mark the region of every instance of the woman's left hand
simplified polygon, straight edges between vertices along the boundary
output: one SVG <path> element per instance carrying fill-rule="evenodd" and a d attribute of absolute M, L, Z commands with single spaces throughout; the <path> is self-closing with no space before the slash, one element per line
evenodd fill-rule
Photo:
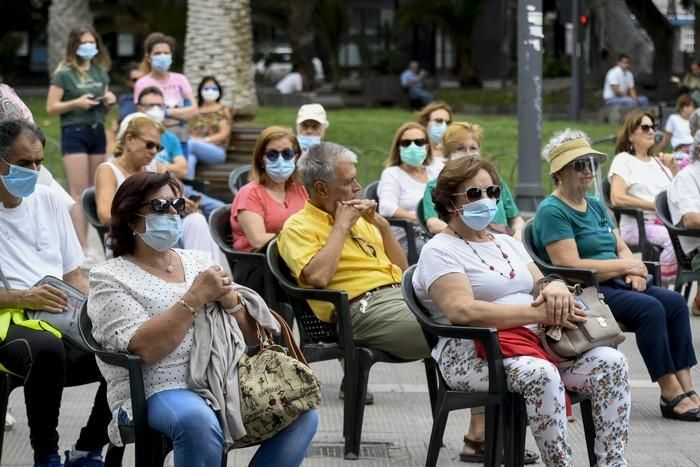
<path fill-rule="evenodd" d="M 546 308 L 548 321 L 556 325 L 560 325 L 571 315 L 573 315 L 575 310 L 580 309 L 582 305 L 578 302 L 575 299 L 564 282 L 558 280 L 549 283 L 544 287 L 539 295 L 532 304 L 532 306 L 537 306 L 544 303 Z"/>
<path fill-rule="evenodd" d="M 642 292 L 646 289 L 647 283 L 646 277 L 642 277 L 634 275 L 626 275 L 625 278 L 625 282 L 632 290 Z"/>
<path fill-rule="evenodd" d="M 117 99 L 114 93 L 110 91 L 107 91 L 104 95 L 105 99 L 105 103 L 108 105 L 114 105 L 117 101 Z"/>
<path fill-rule="evenodd" d="M 657 157 L 662 164 L 668 168 L 674 173 L 678 171 L 678 162 L 673 153 L 659 153 Z"/>

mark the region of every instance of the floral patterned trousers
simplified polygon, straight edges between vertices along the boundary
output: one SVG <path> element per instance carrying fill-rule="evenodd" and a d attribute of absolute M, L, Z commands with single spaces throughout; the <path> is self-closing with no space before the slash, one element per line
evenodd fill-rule
<path fill-rule="evenodd" d="M 567 438 L 567 422 L 565 406 L 565 388 L 572 391 L 591 395 L 596 433 L 595 450 L 599 467 L 626 466 L 624 451 L 627 443 L 630 406 L 630 398 L 627 361 L 624 355 L 615 349 L 607 347 L 599 347 L 586 352 L 570 368 L 558 369 L 548 361 L 527 356 L 504 358 L 503 362 L 508 390 L 523 395 L 526 404 L 528 421 L 546 466 L 573 466 L 571 450 Z M 446 344 L 438 362 L 442 374 L 448 384 L 455 390 L 474 391 L 484 391 L 488 389 L 488 368 L 486 362 L 477 356 L 471 340 L 450 339 Z"/>

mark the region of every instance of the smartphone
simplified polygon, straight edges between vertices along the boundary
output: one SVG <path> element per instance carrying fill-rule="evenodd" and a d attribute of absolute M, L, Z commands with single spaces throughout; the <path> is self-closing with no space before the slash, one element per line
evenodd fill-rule
<path fill-rule="evenodd" d="M 193 194 L 187 197 L 194 202 L 199 202 L 201 199 L 202 194 Z"/>

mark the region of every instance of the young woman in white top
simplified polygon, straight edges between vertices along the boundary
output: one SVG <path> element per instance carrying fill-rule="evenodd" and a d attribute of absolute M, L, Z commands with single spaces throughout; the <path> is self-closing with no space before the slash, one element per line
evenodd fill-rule
<path fill-rule="evenodd" d="M 656 218 L 654 198 L 660 192 L 667 189 L 672 178 L 678 170 L 678 163 L 672 154 L 660 153 L 658 157 L 653 156 L 654 137 L 656 128 L 653 116 L 646 112 L 635 110 L 627 114 L 618 132 L 615 149 L 616 155 L 610 167 L 608 175 L 611 186 L 610 198 L 613 206 L 644 209 L 645 213 L 645 230 L 648 241 L 663 248 L 660 257 L 661 272 L 663 280 L 669 280 L 676 275 L 677 267 L 671 241 L 666 229 Z M 620 231 L 622 239 L 628 244 L 634 245 L 639 243 L 639 234 L 637 224 L 632 217 L 623 215 L 620 221 Z"/>
<path fill-rule="evenodd" d="M 124 128 L 120 130 L 113 158 L 98 167 L 95 182 L 95 196 L 98 219 L 107 226 L 111 218 L 112 201 L 117 190 L 126 178 L 143 171 L 161 171 L 158 164 L 154 164 L 155 156 L 163 149 L 159 142 L 164 130 L 162 124 L 142 114 L 122 122 Z M 206 218 L 198 210 L 198 205 L 194 202 L 184 197 L 186 204 L 184 211 L 182 245 L 184 249 L 202 250 L 208 252 L 216 263 L 219 259 L 219 250 L 211 235 Z"/>
<path fill-rule="evenodd" d="M 693 140 L 690 129 L 689 119 L 695 110 L 695 106 L 694 102 L 688 94 L 683 94 L 677 98 L 677 113 L 670 115 L 667 120 L 664 129 L 664 135 L 659 147 L 659 151 L 664 151 L 670 142 L 671 148 L 676 155 L 677 160 L 679 155 L 689 155 L 690 150 Z"/>
<path fill-rule="evenodd" d="M 418 236 L 417 240 L 419 252 L 424 242 L 423 238 L 425 233 L 418 223 L 416 212 L 417 205 L 422 199 L 427 182 L 436 177 L 440 169 L 432 165 L 432 154 L 426 130 L 421 124 L 410 122 L 401 126 L 396 133 L 378 185 L 379 213 L 385 217 L 391 217 L 408 220 L 416 224 L 415 229 Z M 403 229 L 394 228 L 396 236 L 403 248 L 407 249 L 406 235 Z"/>
<path fill-rule="evenodd" d="M 441 145 L 444 133 L 452 122 L 452 109 L 447 103 L 440 101 L 436 101 L 425 106 L 418 115 L 417 121 L 426 128 L 429 138 L 430 146 L 433 159 L 433 164 L 438 166 L 441 169 L 447 157 L 443 152 Z"/>

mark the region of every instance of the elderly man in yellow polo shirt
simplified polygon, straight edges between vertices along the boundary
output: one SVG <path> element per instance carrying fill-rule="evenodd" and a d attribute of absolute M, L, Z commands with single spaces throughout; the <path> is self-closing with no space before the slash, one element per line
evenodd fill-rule
<path fill-rule="evenodd" d="M 356 178 L 356 155 L 345 147 L 332 143 L 324 142 L 311 147 L 297 162 L 297 171 L 310 196 L 304 208 L 289 218 L 278 238 L 280 254 L 301 286 L 342 290 L 347 291 L 351 304 L 350 309 L 354 341 L 358 344 L 380 349 L 397 357 L 410 360 L 428 358 L 430 351 L 419 325 L 403 300 L 399 285 L 403 272 L 407 267 L 407 260 L 386 219 L 377 213 L 376 201 L 354 199 L 361 187 Z M 311 301 L 310 306 L 321 321 L 334 322 L 334 310 L 331 304 Z"/>

